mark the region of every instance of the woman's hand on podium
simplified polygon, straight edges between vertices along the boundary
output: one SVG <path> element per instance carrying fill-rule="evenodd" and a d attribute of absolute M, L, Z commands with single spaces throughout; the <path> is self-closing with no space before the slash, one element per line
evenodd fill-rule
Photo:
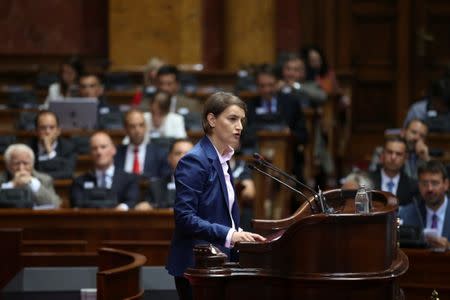
<path fill-rule="evenodd" d="M 264 237 L 258 234 L 244 231 L 240 231 L 240 232 L 237 231 L 233 233 L 231 239 L 232 245 L 233 245 L 237 242 L 248 242 L 261 241 L 261 242 L 266 240 Z"/>

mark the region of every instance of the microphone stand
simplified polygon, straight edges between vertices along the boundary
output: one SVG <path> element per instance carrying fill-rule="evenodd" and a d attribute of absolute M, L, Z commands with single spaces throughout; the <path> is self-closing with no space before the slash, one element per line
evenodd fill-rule
<path fill-rule="evenodd" d="M 309 191 L 313 196 L 316 202 L 320 204 L 321 211 L 326 214 L 335 213 L 335 210 L 327 205 L 326 200 L 319 186 L 318 187 L 319 192 L 317 192 L 305 184 L 303 183 L 293 176 L 290 175 L 284 171 L 280 169 L 274 165 L 266 161 L 263 156 L 258 153 L 253 153 L 253 157 L 259 164 L 272 170 L 282 175 L 298 184 Z"/>
<path fill-rule="evenodd" d="M 272 175 L 262 170 L 254 165 L 248 165 L 248 166 L 251 170 L 255 170 L 266 176 L 267 176 L 272 179 L 285 186 L 291 190 L 297 193 L 303 197 L 308 203 L 312 212 L 315 213 L 317 213 L 316 209 L 313 206 L 311 202 L 305 194 L 297 189 L 291 186 Z"/>

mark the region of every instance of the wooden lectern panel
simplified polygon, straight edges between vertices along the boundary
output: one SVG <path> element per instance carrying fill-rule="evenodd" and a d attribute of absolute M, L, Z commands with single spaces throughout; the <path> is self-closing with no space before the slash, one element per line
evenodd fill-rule
<path fill-rule="evenodd" d="M 209 257 L 203 253 L 197 260 L 203 267 L 189 268 L 185 274 L 189 279 L 194 288 L 195 299 L 246 299 L 250 297 L 263 299 L 403 299 L 397 279 L 408 270 L 408 258 L 397 246 L 397 220 L 396 216 L 397 202 L 391 194 L 378 191 L 369 192 L 374 205 L 370 214 L 353 214 L 355 190 L 350 191 L 332 190 L 325 193 L 328 205 L 333 209 L 333 213 L 313 213 L 320 205 L 314 198 L 310 198 L 311 206 L 307 202 L 299 208 L 295 214 L 288 218 L 280 220 L 254 220 L 255 230 L 264 234 L 268 240 L 264 242 L 252 242 L 240 243 L 235 246 L 239 251 L 239 263 L 229 264 L 211 263 L 216 260 L 217 255 L 213 254 Z"/>

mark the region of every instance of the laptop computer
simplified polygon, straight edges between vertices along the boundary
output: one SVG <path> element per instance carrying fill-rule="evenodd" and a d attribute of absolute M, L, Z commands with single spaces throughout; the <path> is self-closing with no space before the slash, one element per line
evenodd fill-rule
<path fill-rule="evenodd" d="M 70 129 L 95 129 L 97 124 L 98 108 L 98 100 L 95 98 L 68 97 L 68 98 L 53 100 L 49 102 L 49 110 L 55 113 L 59 119 L 61 129 L 65 130 Z"/>

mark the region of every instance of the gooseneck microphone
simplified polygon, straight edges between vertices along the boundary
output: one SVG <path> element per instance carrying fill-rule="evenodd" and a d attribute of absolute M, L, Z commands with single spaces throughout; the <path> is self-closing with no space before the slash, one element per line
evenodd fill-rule
<path fill-rule="evenodd" d="M 322 192 L 319 187 L 319 192 L 317 192 L 305 184 L 303 183 L 293 176 L 280 169 L 266 160 L 263 156 L 258 153 L 254 153 L 253 156 L 254 160 L 260 165 L 278 173 L 298 184 L 309 191 L 313 196 L 316 202 L 318 202 L 323 213 L 333 213 L 335 212 L 333 208 L 328 206 Z M 280 183 L 279 179 L 272 176 L 265 172 L 266 176 L 270 177 Z M 302 193 L 299 193 L 309 202 L 310 202 L 308 198 Z M 286 184 L 283 182 L 284 186 Z M 293 188 L 289 186 L 291 189 Z"/>
<path fill-rule="evenodd" d="M 318 193 L 314 190 L 305 184 L 301 182 L 296 178 L 295 177 L 290 175 L 284 171 L 280 169 L 274 165 L 268 162 L 263 156 L 258 153 L 254 153 L 253 156 L 254 160 L 261 165 L 266 167 L 284 176 L 298 184 L 305 188 L 309 191 L 315 196 L 318 196 Z"/>
<path fill-rule="evenodd" d="M 272 175 L 262 170 L 254 165 L 248 165 L 248 166 L 251 170 L 255 170 L 266 176 L 267 176 L 272 179 L 283 185 L 302 196 L 308 203 L 312 212 L 315 213 L 317 213 L 316 209 L 313 206 L 311 202 L 307 196 L 303 193 L 297 189 L 291 186 Z"/>

